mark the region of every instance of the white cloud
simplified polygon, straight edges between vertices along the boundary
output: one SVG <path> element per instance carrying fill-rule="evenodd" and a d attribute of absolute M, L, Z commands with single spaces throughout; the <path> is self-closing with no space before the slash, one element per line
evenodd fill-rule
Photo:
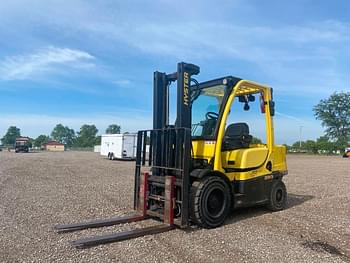
<path fill-rule="evenodd" d="M 293 25 L 259 26 L 233 24 L 218 21 L 212 22 L 204 21 L 188 22 L 156 23 L 148 21 L 130 21 L 122 23 L 92 21 L 88 23 L 79 25 L 79 30 L 106 39 L 106 42 L 120 44 L 142 52 L 149 55 L 170 58 L 176 61 L 182 60 L 203 63 L 207 63 L 223 61 L 223 67 L 234 66 L 244 63 L 249 63 L 254 72 L 259 71 L 258 75 L 265 81 L 288 92 L 293 85 L 293 92 L 299 91 L 310 94 L 322 93 L 327 94 L 344 86 L 341 85 L 350 81 L 348 75 L 342 74 L 344 65 L 340 62 L 349 59 L 350 49 L 348 44 L 350 40 L 350 26 L 345 23 L 327 20 L 312 23 L 308 23 L 297 26 Z M 251 77 L 248 71 L 245 76 Z"/>
<path fill-rule="evenodd" d="M 282 113 L 275 111 L 275 113 L 276 115 L 281 117 L 290 119 L 296 121 L 300 123 L 304 123 L 306 121 L 304 120 L 303 120 L 294 116 Z"/>
<path fill-rule="evenodd" d="M 11 56 L 0 61 L 0 79 L 5 80 L 17 80 L 30 79 L 36 76 L 57 70 L 62 66 L 67 67 L 79 68 L 84 69 L 91 68 L 94 64 L 90 62 L 95 57 L 86 52 L 78 50 L 66 48 L 48 47 L 31 54 Z"/>
<path fill-rule="evenodd" d="M 327 21 L 299 26 L 278 26 L 274 27 L 262 26 L 243 26 L 220 22 L 174 23 L 162 23 L 142 22 L 118 23 L 93 21 L 89 23 L 79 25 L 80 29 L 108 38 L 124 42 L 145 52 L 166 56 L 170 55 L 177 57 L 189 56 L 198 58 L 207 57 L 213 58 L 218 55 L 231 57 L 256 62 L 260 60 L 266 61 L 289 61 L 315 59 L 331 59 L 332 54 L 329 49 L 321 49 L 324 45 L 328 46 L 332 44 L 347 41 L 350 30 L 348 26 L 334 21 Z M 316 43 L 318 48 L 314 48 Z"/>
<path fill-rule="evenodd" d="M 244 13 L 253 5 L 241 0 L 220 2 L 220 9 L 214 1 L 203 4 L 199 1 L 189 3 L 185 1 L 164 1 L 159 2 L 145 1 L 139 4 L 139 8 L 134 8 L 135 2 L 129 1 L 111 4 L 108 0 L 96 3 L 79 0 L 64 4 L 57 0 L 51 1 L 49 6 L 43 1 L 32 1 L 30 10 L 22 9 L 23 1 L 15 0 L 1 3 L 0 14 L 0 25 L 8 23 L 8 27 L 14 22 L 23 30 L 21 34 L 31 39 L 36 32 L 31 25 L 35 25 L 44 31 L 63 32 L 68 39 L 75 41 L 71 36 L 79 35 L 85 42 L 78 42 L 82 46 L 86 43 L 100 52 L 105 49 L 109 56 L 116 60 L 123 49 L 133 55 L 137 52 L 143 52 L 142 57 L 146 60 L 153 56 L 158 56 L 172 61 L 185 60 L 204 64 L 212 62 L 218 64 L 222 61 L 223 67 L 236 67 L 247 62 L 254 72 L 259 71 L 261 78 L 277 87 L 286 87 L 286 90 L 301 91 L 314 94 L 316 92 L 329 93 L 329 89 L 335 90 L 343 87 L 339 86 L 349 82 L 350 78 L 344 73 L 343 66 L 338 62 L 349 60 L 350 49 L 348 44 L 350 39 L 350 24 L 335 20 L 313 21 L 309 19 L 301 19 L 296 25 L 276 24 L 268 26 L 265 21 L 256 21 L 253 16 L 247 24 Z M 189 8 L 183 9 L 183 4 Z M 253 9 L 260 9 L 254 5 Z M 28 11 L 32 15 L 25 15 Z M 249 71 L 246 77 L 250 77 Z"/>
<path fill-rule="evenodd" d="M 119 87 L 126 87 L 130 85 L 131 83 L 131 81 L 127 79 L 122 79 L 113 81 L 111 82 L 115 84 Z"/>

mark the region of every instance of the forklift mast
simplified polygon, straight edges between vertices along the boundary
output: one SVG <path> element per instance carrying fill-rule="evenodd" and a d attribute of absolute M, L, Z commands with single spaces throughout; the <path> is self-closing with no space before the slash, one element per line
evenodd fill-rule
<path fill-rule="evenodd" d="M 177 213 L 176 216 L 181 218 L 176 224 L 184 228 L 188 225 L 189 195 L 190 180 L 189 179 L 191 155 L 191 98 L 190 85 L 192 76 L 198 74 L 200 70 L 198 66 L 182 62 L 177 64 L 177 72 L 170 74 L 155 72 L 154 79 L 153 130 L 144 130 L 138 132 L 138 138 L 136 162 L 135 177 L 134 208 L 139 207 L 139 201 L 140 177 L 142 172 L 148 170 L 150 174 L 148 179 L 149 189 L 148 201 L 151 208 L 150 212 L 159 211 L 153 215 L 161 217 L 164 212 L 164 206 L 161 201 L 164 194 L 166 176 L 175 176 L 176 180 L 175 186 L 176 208 Z M 177 112 L 175 125 L 169 125 L 169 88 L 171 83 L 177 81 Z"/>
<path fill-rule="evenodd" d="M 85 238 L 73 241 L 73 245 L 78 248 L 85 248 L 102 244 L 121 241 L 142 236 L 160 233 L 174 229 L 175 225 L 182 227 L 188 226 L 189 220 L 189 174 L 191 154 L 191 99 L 190 88 L 191 76 L 199 73 L 199 66 L 182 62 L 177 64 L 177 72 L 170 74 L 154 72 L 154 104 L 153 129 L 140 131 L 138 133 L 134 196 L 134 208 L 138 214 L 95 220 L 79 223 L 56 225 L 55 230 L 60 233 L 115 225 L 145 220 L 151 218 L 157 218 L 163 221 L 163 224 L 127 231 Z M 169 125 L 169 87 L 171 83 L 177 81 L 177 116 L 175 125 Z"/>
<path fill-rule="evenodd" d="M 177 64 L 177 72 L 170 74 L 162 73 L 158 71 L 154 72 L 154 93 L 153 116 L 153 129 L 163 129 L 169 127 L 169 86 L 172 82 L 177 81 L 177 113 L 176 128 L 191 128 L 191 109 L 190 88 L 191 76 L 199 74 L 200 68 L 193 64 L 191 64 L 182 62 Z"/>

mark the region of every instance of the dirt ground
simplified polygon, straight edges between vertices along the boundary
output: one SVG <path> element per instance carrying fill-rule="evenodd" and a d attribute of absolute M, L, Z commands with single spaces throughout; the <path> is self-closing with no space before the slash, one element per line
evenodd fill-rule
<path fill-rule="evenodd" d="M 350 262 L 350 160 L 339 157 L 288 156 L 289 175 L 285 179 L 288 191 L 288 209 L 273 214 L 262 207 L 234 210 L 224 226 L 210 230 L 195 228 L 186 231 L 177 229 L 166 233 L 81 250 L 73 248 L 68 242 L 79 238 L 149 225 L 154 222 L 133 223 L 126 225 L 87 230 L 62 234 L 55 233 L 52 228 L 55 224 L 75 222 L 124 214 L 132 210 L 134 162 L 108 161 L 94 153 L 79 152 L 18 154 L 0 151 L 0 262 Z"/>

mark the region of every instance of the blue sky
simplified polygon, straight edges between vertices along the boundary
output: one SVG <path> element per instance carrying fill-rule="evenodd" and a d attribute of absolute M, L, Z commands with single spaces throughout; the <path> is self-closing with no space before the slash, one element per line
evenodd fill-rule
<path fill-rule="evenodd" d="M 21 128 L 22 134 L 34 137 L 40 134 L 49 134 L 57 122 L 78 130 L 83 123 L 94 123 L 102 134 L 109 123 L 119 123 L 124 131 L 134 131 L 152 126 L 152 87 L 153 70 L 173 72 L 179 60 L 201 65 L 200 81 L 227 75 L 232 75 L 268 84 L 274 88 L 277 114 L 275 118 L 276 139 L 278 143 L 290 143 L 299 139 L 299 127 L 303 126 L 302 139 L 314 139 L 322 135 L 323 129 L 313 116 L 312 108 L 320 99 L 325 98 L 335 91 L 349 91 L 350 27 L 350 1 L 315 1 L 307 0 L 285 1 L 198 1 L 76 1 L 3 0 L 0 4 L 0 134 L 4 134 L 9 125 L 15 125 Z"/>

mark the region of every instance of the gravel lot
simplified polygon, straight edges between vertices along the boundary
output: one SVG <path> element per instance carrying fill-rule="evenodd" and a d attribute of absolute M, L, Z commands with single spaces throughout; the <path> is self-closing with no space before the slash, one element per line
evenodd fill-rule
<path fill-rule="evenodd" d="M 18 154 L 0 151 L 0 262 L 237 262 L 350 262 L 350 160 L 339 157 L 288 156 L 289 175 L 285 179 L 289 193 L 288 200 L 288 209 L 275 213 L 271 213 L 262 207 L 245 209 L 234 211 L 223 227 L 207 230 L 195 228 L 185 231 L 178 229 L 165 233 L 83 250 L 74 249 L 68 242 L 82 237 L 154 224 L 152 221 L 63 234 L 56 234 L 51 228 L 58 223 L 68 223 L 123 214 L 132 210 L 134 162 L 109 161 L 94 153 L 75 152 Z"/>

